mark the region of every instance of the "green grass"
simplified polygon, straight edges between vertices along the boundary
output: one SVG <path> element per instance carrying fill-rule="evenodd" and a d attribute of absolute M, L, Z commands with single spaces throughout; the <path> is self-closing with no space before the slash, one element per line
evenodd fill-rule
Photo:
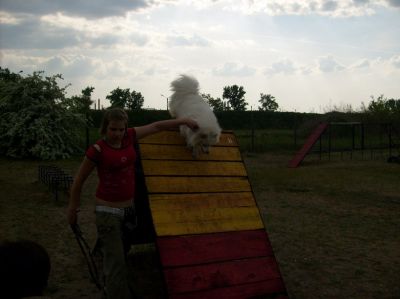
<path fill-rule="evenodd" d="M 313 128 L 308 130 L 298 130 L 297 132 L 289 129 L 268 129 L 242 130 L 234 130 L 242 151 L 247 151 L 261 153 L 261 152 L 292 151 L 300 149 L 309 136 Z M 337 152 L 360 151 L 362 148 L 360 132 L 356 132 L 354 136 L 354 149 L 353 146 L 353 138 L 350 130 L 344 130 L 332 132 L 331 138 L 330 152 Z M 389 145 L 389 140 L 387 135 L 383 132 L 367 131 L 364 140 L 364 153 L 372 150 L 376 152 L 380 149 L 388 149 Z M 328 131 L 322 135 L 321 148 L 323 152 L 329 152 L 329 138 Z M 398 148 L 393 148 L 393 153 L 400 154 L 398 140 L 393 136 L 392 142 L 396 144 Z M 320 151 L 320 140 L 314 146 L 314 151 Z"/>
<path fill-rule="evenodd" d="M 289 292 L 292 298 L 394 298 L 400 293 L 398 269 L 400 265 L 398 229 L 400 225 L 400 165 L 387 163 L 381 160 L 369 161 L 337 161 L 331 162 L 306 159 L 305 164 L 296 169 L 290 169 L 285 167 L 289 157 L 284 155 L 264 154 L 246 158 L 248 170 L 257 200 L 264 219 Z"/>
<path fill-rule="evenodd" d="M 305 140 L 302 138 L 297 140 L 297 146 L 295 143 L 295 139 L 293 130 L 269 129 L 265 129 L 261 130 L 254 130 L 254 132 L 250 130 L 235 130 L 235 134 L 238 140 L 240 147 L 242 151 L 261 152 L 267 152 L 279 150 L 292 150 L 298 147 Z"/>

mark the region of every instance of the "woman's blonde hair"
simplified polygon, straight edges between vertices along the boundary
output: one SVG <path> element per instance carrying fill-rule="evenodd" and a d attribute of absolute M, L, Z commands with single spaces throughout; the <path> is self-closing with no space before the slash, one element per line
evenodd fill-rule
<path fill-rule="evenodd" d="M 123 109 L 119 108 L 109 108 L 111 109 L 107 109 L 103 117 L 102 123 L 100 129 L 100 133 L 101 135 L 105 135 L 107 131 L 108 124 L 112 121 L 123 121 L 125 124 L 125 129 L 127 129 L 128 125 L 128 116 L 126 112 Z"/>

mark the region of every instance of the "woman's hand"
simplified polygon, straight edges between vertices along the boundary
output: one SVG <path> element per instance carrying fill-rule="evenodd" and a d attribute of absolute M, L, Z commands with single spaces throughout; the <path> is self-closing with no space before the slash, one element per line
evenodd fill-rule
<path fill-rule="evenodd" d="M 180 119 L 182 120 L 182 124 L 183 124 L 189 127 L 191 130 L 195 131 L 200 128 L 199 127 L 196 121 L 192 119 L 188 118 L 182 118 L 184 119 Z"/>
<path fill-rule="evenodd" d="M 78 219 L 77 214 L 79 211 L 80 210 L 76 207 L 72 205 L 69 205 L 67 209 L 67 218 L 68 222 L 70 225 L 74 225 L 76 224 Z"/>
<path fill-rule="evenodd" d="M 194 131 L 196 131 L 199 127 L 196 121 L 192 119 L 188 118 L 180 118 L 176 119 L 172 119 L 159 121 L 143 126 L 135 127 L 137 140 L 147 136 L 164 130 L 175 129 L 182 125 L 186 125 L 187 126 Z"/>

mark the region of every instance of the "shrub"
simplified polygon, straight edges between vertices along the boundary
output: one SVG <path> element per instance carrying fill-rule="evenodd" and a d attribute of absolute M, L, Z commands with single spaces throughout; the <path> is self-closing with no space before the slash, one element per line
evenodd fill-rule
<path fill-rule="evenodd" d="M 69 108 L 65 96 L 65 88 L 60 88 L 57 83 L 57 79 L 63 79 L 60 75 L 43 78 L 43 72 L 36 72 L 25 77 L 19 74 L 12 73 L 7 69 L 0 68 L 0 154 L 10 157 L 19 158 L 29 157 L 47 160 L 70 157 L 77 149 L 78 129 L 82 130 L 85 124 L 82 115 L 76 114 Z"/>

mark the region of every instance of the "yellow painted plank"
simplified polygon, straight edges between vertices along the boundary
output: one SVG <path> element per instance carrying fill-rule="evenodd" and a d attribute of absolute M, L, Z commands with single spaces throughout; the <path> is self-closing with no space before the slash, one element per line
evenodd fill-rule
<path fill-rule="evenodd" d="M 144 144 L 140 144 L 140 152 L 142 160 L 148 159 L 169 160 L 194 160 L 192 156 L 191 150 L 184 145 L 172 145 Z M 215 146 L 210 148 L 210 152 L 207 154 L 201 154 L 195 159 L 201 161 L 205 160 L 212 161 L 240 161 L 242 160 L 239 148 L 235 147 L 223 147 Z"/>
<path fill-rule="evenodd" d="M 163 224 L 172 222 L 181 223 L 185 223 L 189 222 L 194 223 L 200 222 L 199 223 L 210 221 L 217 221 L 227 219 L 235 219 L 239 222 L 243 219 L 247 219 L 258 218 L 260 217 L 258 209 L 255 205 L 252 207 L 244 207 L 222 208 L 215 207 L 213 208 L 208 208 L 188 209 L 184 210 L 180 209 L 175 210 L 169 209 L 168 210 L 162 209 L 152 208 L 152 215 L 155 223 Z"/>
<path fill-rule="evenodd" d="M 147 143 L 152 144 L 170 144 L 174 145 L 178 144 L 182 145 L 186 144 L 184 138 L 180 135 L 179 131 L 163 131 L 158 133 L 150 135 L 146 137 L 139 140 L 139 144 L 143 144 Z M 215 146 L 231 146 L 235 147 L 239 145 L 238 144 L 236 139 L 233 133 L 223 132 L 221 135 L 219 143 Z"/>
<path fill-rule="evenodd" d="M 145 178 L 147 188 L 149 194 L 154 193 L 198 193 L 221 192 L 240 192 L 251 191 L 250 184 L 246 177 L 155 177 L 149 176 Z"/>
<path fill-rule="evenodd" d="M 246 170 L 242 162 L 231 162 L 187 161 L 176 161 L 154 160 L 143 160 L 142 163 L 144 172 L 147 176 L 156 175 L 166 175 L 199 176 L 247 176 Z"/>
<path fill-rule="evenodd" d="M 155 210 L 177 210 L 179 209 L 184 210 L 188 209 L 215 208 L 240 207 L 257 206 L 253 194 L 250 192 L 239 192 L 237 193 L 212 193 L 190 194 L 153 194 L 149 195 L 149 200 L 151 208 Z"/>
<path fill-rule="evenodd" d="M 232 231 L 252 230 L 257 229 L 263 229 L 264 227 L 263 223 L 259 217 L 255 217 L 253 218 L 241 219 L 241 221 L 237 221 L 237 219 L 228 219 L 198 222 L 190 222 L 180 223 L 176 222 L 164 223 L 158 223 L 154 222 L 157 236 L 172 236 L 192 234 L 197 234 L 214 233 Z"/>
<path fill-rule="evenodd" d="M 252 193 L 250 192 L 241 192 L 239 193 L 193 194 L 154 194 L 149 196 L 150 206 L 152 213 L 153 221 L 158 235 L 175 235 L 195 233 L 205 233 L 263 228 L 263 224 Z"/>

